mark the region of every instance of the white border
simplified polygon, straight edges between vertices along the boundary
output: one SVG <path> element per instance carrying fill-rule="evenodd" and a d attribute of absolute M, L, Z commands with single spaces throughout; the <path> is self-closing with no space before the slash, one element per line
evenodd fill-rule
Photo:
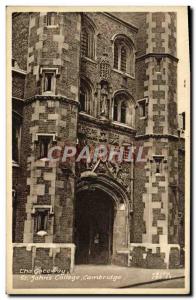
<path fill-rule="evenodd" d="M 4 299 L 8 297 L 5 293 L 5 258 L 6 254 L 5 249 L 5 239 L 6 235 L 5 226 L 6 186 L 6 175 L 5 177 L 6 169 L 6 132 L 5 128 L 6 120 L 6 91 L 5 93 L 6 86 L 5 79 L 6 67 L 6 63 L 5 56 L 6 58 L 5 41 L 6 36 L 5 31 L 6 31 L 5 20 L 5 7 L 8 5 L 19 5 L 17 6 L 26 5 L 56 5 L 63 6 L 67 4 L 74 6 L 77 5 L 82 6 L 87 5 L 91 5 L 93 1 L 87 0 L 83 1 L 79 0 L 73 0 L 69 3 L 63 0 L 56 0 L 55 2 L 50 0 L 35 0 L 31 2 L 28 2 L 24 0 L 20 0 L 20 2 L 12 0 L 0 0 L 0 31 L 1 45 L 0 50 L 1 70 L 0 74 L 1 78 L 1 87 L 0 91 L 1 95 L 0 123 L 1 142 L 2 141 L 0 150 L 1 164 L 0 172 L 1 178 L 0 184 L 1 200 L 1 211 L 0 215 L 1 219 L 0 252 L 1 265 L 0 280 L 0 291 L 1 299 Z M 111 0 L 94 0 L 93 3 L 94 6 L 109 5 L 126 5 L 126 6 L 135 4 L 140 5 L 160 5 L 164 4 L 164 6 L 169 5 L 174 5 L 172 6 L 181 5 L 189 5 L 195 8 L 196 6 L 196 1 L 194 0 L 187 1 L 181 0 L 171 1 L 173 0 L 165 0 L 161 2 L 157 3 L 157 1 L 142 1 L 138 0 L 130 3 L 130 0 L 113 1 Z M 196 30 L 194 30 L 194 42 L 196 39 Z M 196 86 L 196 76 L 194 79 L 193 86 Z M 196 105 L 194 105 L 194 115 L 196 110 Z M 193 229 L 195 228 L 195 221 L 192 225 Z M 23 299 L 27 299 L 27 296 L 23 296 L 22 300 Z M 193 287 L 196 282 L 194 277 Z M 195 171 L 195 162 L 193 167 Z M 192 185 L 195 186 L 195 180 Z M 73 299 L 73 297 L 69 297 L 67 298 Z M 195 139 L 196 138 L 196 134 L 194 134 Z M 195 263 L 193 268 L 195 269 Z M 161 298 L 158 295 L 157 298 Z M 42 297 L 36 297 L 39 299 Z M 194 214 L 196 210 L 194 209 Z M 196 207 L 194 204 L 194 208 Z M 193 197 L 194 200 L 194 194 Z"/>

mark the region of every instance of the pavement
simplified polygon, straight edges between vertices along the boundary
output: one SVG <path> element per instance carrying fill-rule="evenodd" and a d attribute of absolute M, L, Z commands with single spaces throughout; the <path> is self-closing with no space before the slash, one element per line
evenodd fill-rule
<path fill-rule="evenodd" d="M 153 283 L 143 284 L 137 287 L 141 288 L 139 289 L 146 288 L 144 289 L 148 288 L 149 290 L 149 288 L 154 289 L 152 288 L 156 289 L 157 288 L 162 289 L 166 288 L 168 289 L 176 287 L 175 288 L 175 289 L 182 288 L 184 288 L 184 278 L 180 278 L 178 279 L 167 280 L 161 281 L 157 281 Z"/>
<path fill-rule="evenodd" d="M 25 289 L 26 288 L 92 288 L 132 288 L 141 286 L 142 287 L 151 287 L 155 283 L 155 287 L 164 286 L 163 282 L 169 282 L 169 286 L 175 288 L 184 288 L 184 269 L 148 269 L 125 267 L 110 265 L 102 266 L 104 265 L 76 265 L 72 274 L 53 274 L 29 275 L 25 274 L 17 275 L 13 275 L 13 287 Z M 167 283 L 165 287 L 167 287 Z"/>

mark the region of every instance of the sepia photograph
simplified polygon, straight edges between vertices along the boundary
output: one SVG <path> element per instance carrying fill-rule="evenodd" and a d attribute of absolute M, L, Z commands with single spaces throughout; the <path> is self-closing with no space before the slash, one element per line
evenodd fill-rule
<path fill-rule="evenodd" d="M 109 7 L 33 7 L 7 6 L 7 144 L 8 150 L 7 171 L 7 294 L 188 294 L 190 289 L 190 90 L 189 42 L 188 29 L 188 7 Z"/>

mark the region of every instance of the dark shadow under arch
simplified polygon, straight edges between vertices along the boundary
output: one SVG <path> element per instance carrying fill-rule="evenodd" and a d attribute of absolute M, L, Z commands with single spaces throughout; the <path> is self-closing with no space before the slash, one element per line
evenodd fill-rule
<path fill-rule="evenodd" d="M 129 239 L 129 228 L 128 224 L 129 212 L 129 197 L 125 190 L 117 181 L 103 174 L 98 175 L 94 173 L 94 176 L 89 176 L 78 180 L 76 193 L 75 216 L 75 233 L 76 255 L 76 263 L 81 264 L 85 264 L 89 263 L 94 264 L 109 264 L 113 262 L 119 250 L 128 245 Z"/>

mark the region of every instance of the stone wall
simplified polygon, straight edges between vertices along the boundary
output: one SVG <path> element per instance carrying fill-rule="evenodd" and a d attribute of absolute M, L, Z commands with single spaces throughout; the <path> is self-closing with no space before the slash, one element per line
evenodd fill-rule
<path fill-rule="evenodd" d="M 22 99 L 24 98 L 24 90 L 25 82 L 25 78 L 24 74 L 21 74 L 17 72 L 12 72 L 12 96 L 15 97 Z"/>
<path fill-rule="evenodd" d="M 65 274 L 73 271 L 74 262 L 75 246 L 68 244 L 26 244 L 13 244 L 13 274 L 27 275 L 35 275 L 35 276 L 51 274 Z"/>
<path fill-rule="evenodd" d="M 74 181 L 72 177 L 67 178 L 63 172 L 58 162 L 46 160 L 40 160 L 37 155 L 37 148 L 36 144 L 37 134 L 54 134 L 58 137 L 54 145 L 63 147 L 65 140 L 75 143 L 76 141 L 75 135 L 76 131 L 76 117 L 77 107 L 73 107 L 64 101 L 57 101 L 56 99 L 48 100 L 38 98 L 24 107 L 24 111 L 26 118 L 29 114 L 29 119 L 24 118 L 23 127 L 22 148 L 23 150 L 21 160 L 24 173 L 24 181 L 27 176 L 27 180 L 23 185 L 22 191 L 27 190 L 26 196 L 20 206 L 24 208 L 27 214 L 26 218 L 23 209 L 19 219 L 24 222 L 24 242 L 33 242 L 35 238 L 33 231 L 33 223 L 32 210 L 34 205 L 51 205 L 55 214 L 55 220 L 51 216 L 49 234 L 44 240 L 48 242 L 56 241 L 61 242 L 71 242 L 72 238 L 73 224 L 72 226 L 74 194 L 73 192 L 74 186 Z M 73 173 L 75 172 L 74 163 L 71 168 Z M 64 117 L 66 115 L 66 121 Z"/>
<path fill-rule="evenodd" d="M 46 13 L 33 13 L 29 15 L 29 35 L 25 97 L 30 99 L 25 101 L 24 110 L 24 118 L 22 130 L 21 159 L 21 177 L 19 183 L 18 199 L 19 199 L 17 215 L 18 222 L 17 227 L 16 241 L 31 242 L 72 242 L 73 238 L 73 214 L 74 192 L 75 179 L 74 178 L 75 168 L 73 163 L 70 167 L 71 176 L 66 176 L 60 163 L 56 163 L 49 161 L 39 160 L 37 142 L 38 134 L 52 134 L 55 140 L 53 145 L 64 147 L 65 140 L 70 142 L 73 146 L 76 142 L 77 110 L 78 90 L 78 70 L 79 68 L 80 14 L 57 14 L 57 26 L 47 26 L 46 21 Z M 49 222 L 49 231 L 47 237 L 38 237 L 34 232 L 34 217 L 32 212 L 35 205 L 43 206 L 47 205 L 51 206 L 55 217 L 51 216 Z M 56 88 L 53 96 L 47 95 L 42 97 L 42 79 L 41 68 L 49 68 L 58 69 L 57 73 L 60 74 L 56 80 Z M 38 97 L 33 97 L 37 94 L 41 95 Z M 19 16 L 23 19 L 23 14 Z M 54 95 L 62 95 L 57 97 Z"/>
<path fill-rule="evenodd" d="M 12 58 L 16 60 L 19 66 L 22 70 L 26 70 L 27 68 L 27 59 L 28 45 L 29 25 L 29 13 L 13 13 L 12 18 L 13 16 L 12 29 L 12 54 Z"/>
<path fill-rule="evenodd" d="M 95 91 L 99 82 L 99 72 L 98 65 L 99 59 L 103 56 L 104 52 L 108 54 L 108 59 L 112 68 L 111 73 L 111 77 L 109 81 L 112 86 L 112 94 L 121 89 L 126 89 L 132 96 L 135 100 L 136 89 L 135 84 L 135 78 L 128 75 L 123 76 L 122 72 L 113 69 L 113 39 L 116 35 L 121 34 L 125 35 L 129 38 L 135 43 L 136 39 L 136 32 L 132 29 L 121 24 L 119 22 L 112 19 L 107 16 L 100 13 L 86 13 L 87 17 L 93 22 L 96 29 L 96 52 L 94 60 L 85 59 L 81 61 L 81 74 L 89 79 L 93 86 Z M 126 85 L 124 82 L 124 76 L 126 79 Z"/>
<path fill-rule="evenodd" d="M 179 268 L 180 266 L 180 248 L 178 244 L 174 245 L 170 244 L 167 245 L 157 244 L 152 245 L 143 243 L 144 244 L 138 244 L 132 243 L 129 248 L 130 250 L 128 257 L 128 265 L 131 267 L 137 267 L 155 269 L 163 269 L 170 268 L 168 269 Z"/>
<path fill-rule="evenodd" d="M 180 230 L 179 234 L 182 245 L 184 245 L 185 238 L 184 235 L 184 229 L 185 223 L 184 225 L 185 207 L 185 143 L 184 139 L 181 139 L 178 151 L 178 166 L 179 170 L 178 177 L 178 183 L 179 201 L 179 213 L 181 213 L 181 217 L 179 217 L 180 226 Z"/>
<path fill-rule="evenodd" d="M 79 66 L 80 21 L 80 14 L 70 13 L 57 13 L 57 26 L 47 26 L 46 13 L 35 13 L 30 16 L 29 30 L 30 34 L 29 38 L 27 76 L 26 99 L 36 94 L 42 94 L 42 83 L 41 68 L 57 68 L 59 76 L 56 79 L 56 85 L 55 94 L 65 96 L 71 99 L 78 100 L 78 84 L 79 78 L 78 74 Z"/>

